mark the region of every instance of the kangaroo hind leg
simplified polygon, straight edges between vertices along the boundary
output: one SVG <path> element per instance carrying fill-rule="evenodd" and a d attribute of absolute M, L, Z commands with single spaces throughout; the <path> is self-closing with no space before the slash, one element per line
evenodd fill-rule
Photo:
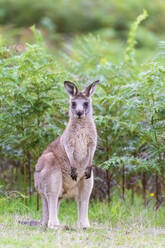
<path fill-rule="evenodd" d="M 56 228 L 59 226 L 58 213 L 58 203 L 60 194 L 62 190 L 62 174 L 60 170 L 56 170 L 49 176 L 47 184 L 46 196 L 48 204 L 48 211 L 49 215 L 48 222 L 48 227 L 51 228 Z M 46 217 L 45 218 L 46 220 Z"/>
<path fill-rule="evenodd" d="M 88 207 L 89 201 L 93 186 L 93 173 L 92 173 L 90 178 L 88 179 L 84 179 L 80 182 L 79 187 L 77 202 L 78 204 L 78 227 L 81 228 L 86 228 L 90 227 L 90 224 L 88 218 Z"/>
<path fill-rule="evenodd" d="M 48 206 L 48 202 L 45 196 L 43 195 L 41 195 L 42 207 L 42 214 L 41 225 L 46 228 L 48 226 L 49 214 Z"/>

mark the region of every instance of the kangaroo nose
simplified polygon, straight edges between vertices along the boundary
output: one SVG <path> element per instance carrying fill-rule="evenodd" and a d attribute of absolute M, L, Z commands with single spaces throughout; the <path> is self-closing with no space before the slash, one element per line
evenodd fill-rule
<path fill-rule="evenodd" d="M 79 118 L 83 115 L 83 113 L 79 111 L 78 110 L 77 114 Z"/>

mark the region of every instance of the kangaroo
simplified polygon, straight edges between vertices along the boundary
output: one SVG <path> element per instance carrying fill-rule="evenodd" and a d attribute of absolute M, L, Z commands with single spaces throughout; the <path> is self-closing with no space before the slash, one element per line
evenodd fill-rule
<path fill-rule="evenodd" d="M 69 81 L 65 81 L 64 84 L 66 90 L 70 98 L 69 117 L 70 115 L 69 121 L 62 135 L 50 144 L 38 159 L 35 169 L 34 177 L 35 187 L 41 196 L 42 204 L 42 214 L 41 225 L 50 228 L 56 228 L 60 227 L 58 216 L 58 211 L 61 199 L 66 198 L 73 198 L 77 201 L 78 207 L 78 228 L 87 228 L 90 226 L 88 218 L 88 206 L 89 200 L 93 186 L 93 177 L 92 164 L 97 142 L 97 133 L 95 124 L 93 119 L 92 102 L 91 97 L 94 93 L 97 85 L 99 81 L 96 81 L 90 85 L 81 92 L 79 92 L 75 84 Z"/>

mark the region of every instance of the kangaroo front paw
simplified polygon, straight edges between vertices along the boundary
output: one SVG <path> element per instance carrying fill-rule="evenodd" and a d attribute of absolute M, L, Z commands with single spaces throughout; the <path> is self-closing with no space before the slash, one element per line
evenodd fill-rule
<path fill-rule="evenodd" d="M 73 167 L 71 167 L 71 178 L 76 181 L 77 179 L 77 168 Z"/>
<path fill-rule="evenodd" d="M 91 176 L 92 166 L 88 166 L 86 169 L 84 174 L 86 179 L 89 179 Z"/>

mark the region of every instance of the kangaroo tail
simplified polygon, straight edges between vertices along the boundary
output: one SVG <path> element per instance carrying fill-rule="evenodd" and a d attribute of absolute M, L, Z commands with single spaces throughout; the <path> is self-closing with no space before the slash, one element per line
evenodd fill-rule
<path fill-rule="evenodd" d="M 23 221 L 19 220 L 18 223 L 22 225 L 27 225 L 35 227 L 39 227 L 41 224 L 41 222 L 39 221 L 33 220 L 27 221 Z"/>

